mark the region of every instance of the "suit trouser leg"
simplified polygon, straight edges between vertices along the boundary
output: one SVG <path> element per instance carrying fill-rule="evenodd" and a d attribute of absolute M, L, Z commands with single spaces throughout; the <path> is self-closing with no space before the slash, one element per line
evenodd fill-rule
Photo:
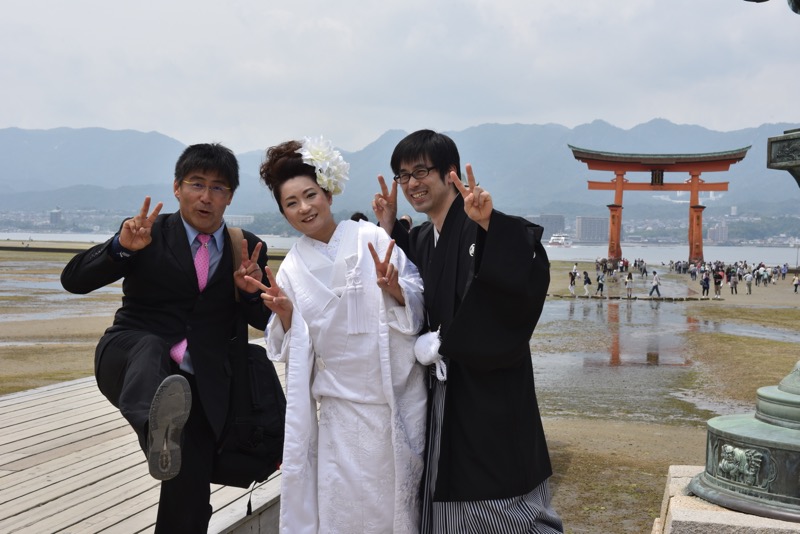
<path fill-rule="evenodd" d="M 147 450 L 147 426 L 151 402 L 158 387 L 166 376 L 180 372 L 169 356 L 169 345 L 157 336 L 139 331 L 129 331 L 109 334 L 102 338 L 96 350 L 95 372 L 99 389 L 121 412 L 137 433 L 143 451 Z M 210 481 L 216 447 L 216 440 L 200 401 L 194 377 L 190 375 L 184 375 L 190 383 L 193 399 L 191 412 L 184 429 L 180 473 L 173 479 L 162 482 L 156 528 L 157 533 L 192 533 L 205 532 L 211 515 L 210 496 Z"/>
<path fill-rule="evenodd" d="M 182 462 L 180 473 L 172 480 L 162 481 L 155 534 L 167 533 L 173 534 L 206 532 L 212 511 L 210 504 L 210 483 L 216 449 L 216 440 L 197 392 L 196 382 L 193 376 L 184 374 L 191 386 L 193 399 L 191 411 L 183 433 Z"/>
<path fill-rule="evenodd" d="M 169 346 L 162 338 L 142 331 L 125 331 L 104 335 L 97 347 L 95 357 L 95 373 L 99 389 L 113 405 L 119 408 L 122 414 L 136 431 L 143 451 L 146 447 L 146 432 L 151 402 L 157 389 L 163 380 L 178 369 L 169 356 Z"/>

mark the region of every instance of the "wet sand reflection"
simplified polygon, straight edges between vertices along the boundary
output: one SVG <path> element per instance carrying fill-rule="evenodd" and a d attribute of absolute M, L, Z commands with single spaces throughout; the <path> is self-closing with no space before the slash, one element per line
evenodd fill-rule
<path fill-rule="evenodd" d="M 537 391 L 544 415 L 596 415 L 600 417 L 624 417 L 647 421 L 702 422 L 717 414 L 751 412 L 753 405 L 711 402 L 692 387 L 693 360 L 687 348 L 684 334 L 688 332 L 722 333 L 787 341 L 800 341 L 800 333 L 700 320 L 687 314 L 687 307 L 677 302 L 643 300 L 567 299 L 548 300 L 531 342 Z"/>

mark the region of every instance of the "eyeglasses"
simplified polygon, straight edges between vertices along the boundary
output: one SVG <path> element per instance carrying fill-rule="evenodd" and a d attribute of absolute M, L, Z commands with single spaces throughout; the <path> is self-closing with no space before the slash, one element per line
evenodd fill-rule
<path fill-rule="evenodd" d="M 433 165 L 432 167 L 422 168 L 416 169 L 410 173 L 401 173 L 393 177 L 394 181 L 400 184 L 405 184 L 409 181 L 412 176 L 417 180 L 421 180 L 427 177 L 432 170 L 437 169 Z"/>
<path fill-rule="evenodd" d="M 211 195 L 220 198 L 225 197 L 232 188 L 220 185 L 210 185 L 210 186 L 200 182 L 194 182 L 183 179 L 183 183 L 186 184 L 191 192 L 201 195 L 207 190 L 209 190 Z"/>

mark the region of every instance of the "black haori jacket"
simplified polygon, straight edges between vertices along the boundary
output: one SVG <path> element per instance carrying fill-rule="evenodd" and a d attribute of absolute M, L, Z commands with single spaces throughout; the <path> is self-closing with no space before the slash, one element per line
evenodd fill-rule
<path fill-rule="evenodd" d="M 225 232 L 225 245 L 220 262 L 203 292 L 199 291 L 191 249 L 183 223 L 179 213 L 159 215 L 151 230 L 152 243 L 129 258 L 121 261 L 114 261 L 107 255 L 112 240 L 96 246 L 74 257 L 62 272 L 62 284 L 69 292 L 85 294 L 123 278 L 122 287 L 123 292 L 122 305 L 115 314 L 113 325 L 106 330 L 106 335 L 128 330 L 148 332 L 160 336 L 171 346 L 186 337 L 201 401 L 212 428 L 219 440 L 224 427 L 228 411 L 231 371 L 230 358 L 237 354 L 246 355 L 248 338 L 247 324 L 263 331 L 270 314 L 259 299 L 242 299 L 236 303 L 233 276 L 233 246 L 241 247 L 241 243 L 231 243 L 230 236 Z M 260 240 L 254 234 L 244 231 L 250 255 Z M 262 272 L 267 260 L 266 246 L 262 246 L 258 262 Z"/>
<path fill-rule="evenodd" d="M 441 327 L 441 354 L 448 358 L 447 383 L 438 474 L 434 496 L 435 501 L 472 501 L 513 497 L 526 494 L 551 475 L 552 471 L 535 392 L 530 345 L 530 338 L 542 311 L 550 279 L 548 258 L 541 242 L 542 228 L 523 219 L 493 211 L 488 233 L 467 217 L 459 195 L 449 209 L 437 246 L 433 246 L 433 225 L 429 222 L 413 228 L 409 235 L 395 229 L 392 236 L 417 266 L 423 278 L 425 299 L 431 331 Z"/>

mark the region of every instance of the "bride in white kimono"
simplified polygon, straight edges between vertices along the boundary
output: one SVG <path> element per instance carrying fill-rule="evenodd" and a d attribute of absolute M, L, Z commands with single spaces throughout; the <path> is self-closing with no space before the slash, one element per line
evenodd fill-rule
<path fill-rule="evenodd" d="M 417 270 L 382 229 L 368 222 L 343 221 L 336 224 L 331 212 L 332 195 L 341 191 L 349 167 L 332 147 L 323 139 L 307 139 L 303 143 L 292 141 L 270 148 L 259 172 L 289 223 L 303 235 L 288 253 L 276 276 L 267 273 L 271 287 L 262 286 L 264 304 L 274 312 L 266 331 L 268 357 L 286 363 L 287 401 L 285 446 L 282 466 L 281 533 L 411 533 L 419 530 L 419 485 L 423 469 L 426 405 L 423 367 L 414 360 L 414 343 L 423 321 L 422 283 Z"/>

